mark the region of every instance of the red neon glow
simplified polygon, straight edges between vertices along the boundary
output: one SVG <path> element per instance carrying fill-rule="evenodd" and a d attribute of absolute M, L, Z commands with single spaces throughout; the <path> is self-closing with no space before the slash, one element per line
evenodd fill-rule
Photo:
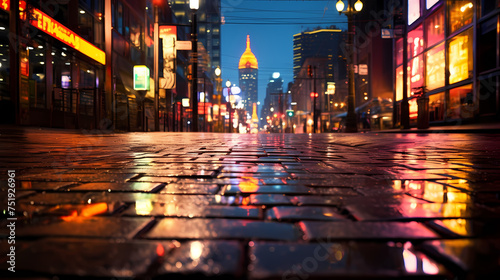
<path fill-rule="evenodd" d="M 160 244 L 158 244 L 156 250 L 157 255 L 160 257 L 164 256 L 165 252 L 165 251 L 164 247 Z"/>

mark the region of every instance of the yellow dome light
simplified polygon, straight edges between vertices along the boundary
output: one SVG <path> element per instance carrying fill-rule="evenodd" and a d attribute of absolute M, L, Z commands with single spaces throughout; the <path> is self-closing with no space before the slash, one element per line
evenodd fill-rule
<path fill-rule="evenodd" d="M 250 48 L 250 39 L 249 35 L 247 35 L 246 48 L 240 59 L 238 68 L 240 69 L 249 68 L 258 69 L 258 62 L 255 56 L 252 52 Z"/>
<path fill-rule="evenodd" d="M 336 8 L 339 13 L 341 13 L 344 9 L 345 5 L 344 5 L 343 1 L 339 0 L 336 4 Z"/>
<path fill-rule="evenodd" d="M 354 6 L 355 10 L 359 12 L 360 11 L 361 11 L 363 7 L 363 3 L 359 0 L 354 4 Z"/>

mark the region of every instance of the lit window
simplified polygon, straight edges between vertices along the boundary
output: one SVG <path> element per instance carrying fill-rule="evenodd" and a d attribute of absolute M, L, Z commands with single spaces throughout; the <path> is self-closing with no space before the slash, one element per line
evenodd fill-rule
<path fill-rule="evenodd" d="M 473 117 L 473 112 L 474 108 L 473 101 L 472 85 L 468 85 L 464 86 L 453 89 L 451 89 L 449 93 L 448 110 L 448 118 L 453 119 L 464 118 L 468 118 Z"/>
<path fill-rule="evenodd" d="M 439 0 L 426 0 L 426 8 L 429 9 L 433 7 L 438 1 L 439 3 Z"/>
<path fill-rule="evenodd" d="M 423 25 L 419 25 L 419 26 L 410 32 L 408 34 L 408 52 L 407 57 L 409 58 L 414 57 L 419 54 L 424 50 L 423 29 Z"/>
<path fill-rule="evenodd" d="M 414 22 L 419 18 L 420 18 L 420 0 L 408 0 L 408 25 L 410 25 Z"/>
<path fill-rule="evenodd" d="M 425 23 L 426 35 L 426 42 L 428 47 L 436 44 L 444 40 L 445 36 L 444 25 L 444 11 L 442 7 L 435 13 L 433 15 L 426 19 Z"/>
<path fill-rule="evenodd" d="M 472 44 L 473 32 L 472 27 L 451 39 L 448 44 L 449 68 L 450 75 L 449 78 L 449 82 L 450 84 L 458 82 L 469 78 L 472 74 L 473 59 L 472 50 Z"/>
<path fill-rule="evenodd" d="M 428 91 L 444 86 L 445 84 L 445 57 L 444 44 L 442 44 L 430 50 L 426 54 L 426 87 Z"/>
<path fill-rule="evenodd" d="M 449 8 L 449 22 L 450 34 L 456 31 L 462 27 L 472 23 L 473 18 L 474 6 L 472 0 L 454 0 L 449 2 L 448 6 Z"/>

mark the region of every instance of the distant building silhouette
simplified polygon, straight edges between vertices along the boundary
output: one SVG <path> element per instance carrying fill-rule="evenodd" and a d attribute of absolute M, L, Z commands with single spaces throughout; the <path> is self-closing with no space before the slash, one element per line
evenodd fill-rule
<path fill-rule="evenodd" d="M 239 71 L 239 86 L 241 89 L 241 94 L 242 102 L 245 108 L 248 113 L 252 112 L 252 104 L 258 102 L 258 62 L 255 56 L 252 52 L 250 48 L 250 37 L 251 36 L 247 35 L 246 48 L 240 59 L 238 67 Z"/>

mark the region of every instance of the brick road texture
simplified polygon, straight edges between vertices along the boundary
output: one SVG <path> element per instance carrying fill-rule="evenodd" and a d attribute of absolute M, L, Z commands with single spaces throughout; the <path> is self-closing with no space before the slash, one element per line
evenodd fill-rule
<path fill-rule="evenodd" d="M 2 218 L 0 231 L 1 277 L 27 279 L 290 279 L 500 279 L 500 154 L 499 135 L 493 134 L 288 134 L 264 134 L 252 135 L 209 133 L 109 133 L 101 131 L 69 131 L 49 129 L 4 127 L 0 131 L 1 198 Z M 8 208 L 9 170 L 15 171 L 15 229 L 7 227 L 13 220 Z M 12 246 L 16 255 L 12 262 Z M 8 243 L 15 239 L 15 247 Z"/>

